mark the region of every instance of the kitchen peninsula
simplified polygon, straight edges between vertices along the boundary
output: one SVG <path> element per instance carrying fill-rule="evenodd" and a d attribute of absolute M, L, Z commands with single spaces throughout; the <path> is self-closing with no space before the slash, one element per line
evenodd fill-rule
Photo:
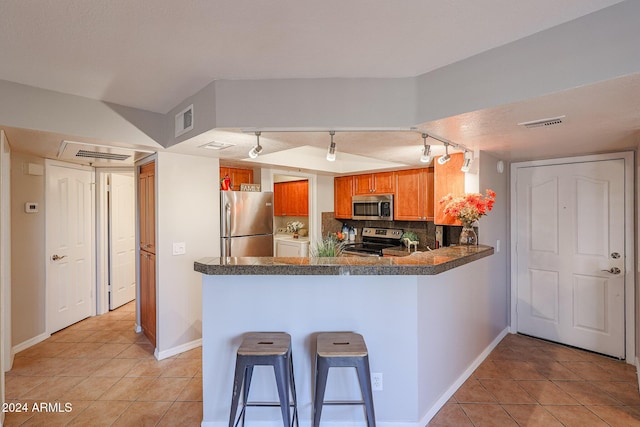
<path fill-rule="evenodd" d="M 491 311 L 495 298 L 491 267 L 493 248 L 486 246 L 457 246 L 396 258 L 204 258 L 194 264 L 195 271 L 203 273 L 203 426 L 222 426 L 228 424 L 235 353 L 244 333 L 250 331 L 285 331 L 291 334 L 300 426 L 310 426 L 312 416 L 313 362 L 315 334 L 325 331 L 354 331 L 363 334 L 369 349 L 371 372 L 383 374 L 382 390 L 373 391 L 377 425 L 389 427 L 423 427 L 495 345 L 507 332 L 501 328 L 505 320 Z M 355 374 L 350 370 L 336 369 L 330 373 L 326 400 L 358 399 L 360 395 Z M 323 411 L 323 420 L 337 426 L 365 425 L 361 407 L 333 406 Z M 251 385 L 251 400 L 264 401 L 277 400 L 272 370 L 256 368 Z M 278 409 L 262 408 L 248 412 L 247 417 L 265 426 L 282 425 Z"/>

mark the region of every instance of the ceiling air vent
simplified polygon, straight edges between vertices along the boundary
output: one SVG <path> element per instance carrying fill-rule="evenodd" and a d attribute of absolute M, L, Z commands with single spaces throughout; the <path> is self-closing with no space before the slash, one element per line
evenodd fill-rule
<path fill-rule="evenodd" d="M 151 154 L 150 150 L 133 149 L 103 145 L 63 140 L 60 145 L 58 152 L 58 159 L 71 162 L 96 166 L 125 165 L 132 165 L 137 161 Z"/>
<path fill-rule="evenodd" d="M 523 126 L 526 128 L 530 128 L 545 127 L 557 125 L 563 123 L 563 118 L 565 118 L 565 114 L 557 117 L 542 119 L 531 121 L 518 123 L 519 126 Z"/>
<path fill-rule="evenodd" d="M 122 161 L 126 160 L 132 156 L 122 154 L 110 153 L 91 151 L 83 150 L 79 150 L 75 155 L 76 157 L 89 158 L 101 159 L 108 160 L 113 160 Z"/>
<path fill-rule="evenodd" d="M 234 146 L 235 144 L 223 142 L 213 141 L 211 142 L 200 146 L 200 148 L 203 148 L 213 150 L 220 150 L 228 148 Z"/>

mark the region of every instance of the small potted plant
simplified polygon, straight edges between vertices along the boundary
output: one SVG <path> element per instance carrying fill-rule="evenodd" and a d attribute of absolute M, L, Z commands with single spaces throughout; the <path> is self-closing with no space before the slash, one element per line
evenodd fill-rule
<path fill-rule="evenodd" d="M 341 256 L 342 250 L 344 246 L 343 242 L 338 240 L 335 234 L 331 234 L 316 242 L 314 246 L 310 251 L 311 257 L 337 257 Z"/>

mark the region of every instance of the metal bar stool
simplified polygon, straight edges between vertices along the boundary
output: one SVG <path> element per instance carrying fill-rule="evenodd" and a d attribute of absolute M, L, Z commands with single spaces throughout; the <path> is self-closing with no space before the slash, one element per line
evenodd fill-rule
<path fill-rule="evenodd" d="M 363 405 L 368 427 L 375 427 L 375 417 L 372 394 L 368 353 L 366 345 L 362 335 L 349 332 L 335 332 L 318 334 L 317 341 L 314 405 L 314 416 L 313 427 L 319 427 L 323 405 Z M 356 368 L 363 400 L 357 401 L 324 401 L 328 372 L 330 367 L 352 367 Z"/>
<path fill-rule="evenodd" d="M 246 408 L 250 406 L 273 407 L 280 407 L 282 415 L 284 427 L 298 426 L 297 402 L 293 370 L 293 365 L 291 349 L 291 338 L 289 334 L 281 332 L 252 332 L 245 335 L 237 353 L 231 407 L 229 419 L 229 427 L 237 426 L 241 420 L 244 427 Z M 248 402 L 248 395 L 254 366 L 273 366 L 279 398 L 279 402 Z M 236 418 L 240 397 L 242 388 L 242 406 L 240 415 Z M 293 418 L 291 419 L 290 407 L 293 407 Z"/>

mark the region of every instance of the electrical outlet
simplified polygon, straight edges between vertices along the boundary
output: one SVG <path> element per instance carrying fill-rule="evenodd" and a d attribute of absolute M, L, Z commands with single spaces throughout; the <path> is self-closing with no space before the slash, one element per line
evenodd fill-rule
<path fill-rule="evenodd" d="M 374 391 L 382 391 L 383 389 L 383 374 L 381 373 L 372 373 L 371 375 L 372 389 Z"/>

